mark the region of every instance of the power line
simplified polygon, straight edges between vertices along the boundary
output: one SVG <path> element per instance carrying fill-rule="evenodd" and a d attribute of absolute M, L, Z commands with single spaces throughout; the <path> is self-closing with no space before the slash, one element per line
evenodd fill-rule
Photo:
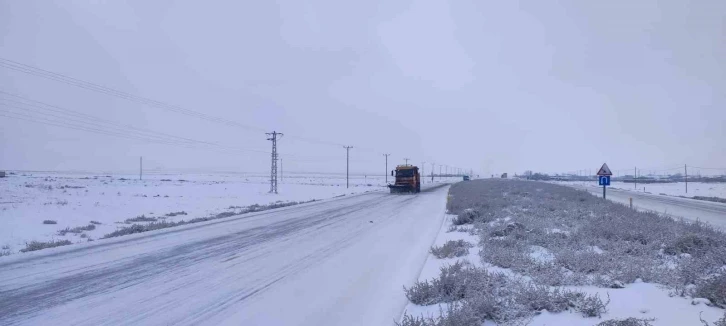
<path fill-rule="evenodd" d="M 93 117 L 97 122 L 84 120 L 46 112 L 40 112 L 32 108 L 42 108 L 35 105 L 14 101 L 22 106 L 4 103 L 0 103 L 0 107 L 3 107 L 7 110 L 1 110 L 2 116 L 10 118 L 88 132 L 135 140 L 140 140 L 155 143 L 181 146 L 187 148 L 197 149 L 200 147 L 195 147 L 190 145 L 203 146 L 207 149 L 212 149 L 225 152 L 254 152 L 267 154 L 267 152 L 258 150 L 229 147 L 209 142 L 175 136 L 141 128 L 130 126 L 126 126 L 98 118 Z M 8 110 L 7 108 L 25 110 L 20 112 L 12 110 Z M 44 116 L 37 116 L 29 113 L 41 114 Z M 0 98 L 0 100 L 9 100 Z M 36 103 L 46 104 L 41 102 Z"/>
<path fill-rule="evenodd" d="M 214 116 L 179 106 L 122 91 L 98 84 L 12 60 L 0 57 L 0 67 L 58 82 L 64 84 L 107 95 L 144 105 L 220 124 L 258 132 L 265 132 L 266 130 L 260 127 L 247 125 L 228 119 Z M 97 118 L 77 112 L 65 114 L 73 115 L 77 118 L 94 120 L 98 123 L 114 125 L 119 133 L 118 128 L 127 128 L 138 132 L 133 137 L 140 137 L 155 138 L 154 142 L 169 143 L 178 142 L 180 146 L 185 143 L 226 148 L 221 145 L 142 129 L 132 126 L 115 123 L 111 121 L 101 121 Z M 72 125 L 65 122 L 19 115 L 20 114 L 5 111 L 5 117 L 62 127 L 117 136 L 121 136 L 104 130 L 92 130 L 86 126 Z M 293 139 L 315 144 L 337 146 L 342 146 L 339 143 L 292 135 L 286 137 Z M 364 151 L 377 152 L 373 149 L 365 147 L 356 147 Z M 237 150 L 257 152 L 267 154 L 267 152 L 247 149 L 232 149 Z M 14 97 L 14 93 L 2 92 Z M 94 128 L 100 127 L 96 124 Z"/>
<path fill-rule="evenodd" d="M 32 66 L 8 59 L 0 58 L 0 67 L 52 80 L 69 85 L 112 96 L 153 107 L 209 121 L 259 132 L 266 132 L 263 128 L 242 124 L 235 121 L 210 115 L 175 105 L 144 97 L 135 95 L 98 84 L 82 80 L 62 74 Z M 335 146 L 339 146 L 342 144 L 298 136 L 289 136 L 287 137 L 311 143 Z"/>
<path fill-rule="evenodd" d="M 136 133 L 159 140 L 182 143 L 190 143 L 199 142 L 193 140 L 162 133 L 150 130 L 145 130 L 132 126 L 120 124 L 90 116 L 85 116 L 81 114 L 74 114 L 73 111 L 67 112 L 41 106 L 35 104 L 12 100 L 13 99 L 0 98 L 0 101 L 5 101 L 5 103 L 0 102 L 3 105 L 7 108 L 14 108 L 23 110 L 23 113 L 32 112 L 45 116 L 63 119 L 66 121 L 88 125 L 106 130 L 110 129 L 123 132 Z M 41 112 L 36 109 L 42 110 L 51 112 Z M 6 103 L 11 101 L 12 104 Z"/>
<path fill-rule="evenodd" d="M 709 170 L 725 170 L 726 172 L 726 168 L 709 168 L 705 167 L 691 166 L 693 168 Z"/>
<path fill-rule="evenodd" d="M 225 154 L 247 154 L 251 153 L 270 154 L 266 151 L 225 146 L 214 143 L 185 138 L 190 141 L 187 143 L 154 137 L 139 133 L 135 133 L 131 131 L 127 131 L 112 129 L 107 126 L 81 121 L 64 118 L 58 119 L 50 119 L 46 117 L 41 117 L 35 116 L 26 112 L 19 112 L 8 110 L 0 110 L 0 116 L 13 119 L 80 131 L 132 140 L 141 141 L 157 144 L 171 145 L 184 148 L 197 150 L 199 149 L 213 151 Z M 325 162 L 340 159 L 336 157 L 313 157 L 301 156 L 293 154 L 278 155 L 286 158 L 290 161 L 301 162 Z M 0 107 L 21 109 L 41 114 L 41 113 L 28 108 L 0 103 Z M 153 133 L 154 131 L 133 127 L 146 133 Z M 172 135 L 167 135 L 171 137 L 179 137 Z"/>
<path fill-rule="evenodd" d="M 57 113 L 42 112 L 35 109 L 47 110 L 47 108 L 36 105 L 0 98 L 0 100 L 15 102 L 21 105 L 14 104 L 0 103 L 4 108 L 12 108 L 24 110 L 23 112 L 4 110 L 6 117 L 35 122 L 56 126 L 102 134 L 166 144 L 177 145 L 198 145 L 215 147 L 222 149 L 235 151 L 254 152 L 267 154 L 268 152 L 259 150 L 231 147 L 211 142 L 176 136 L 142 128 L 121 124 L 87 115 L 79 114 L 68 117 L 63 115 L 63 109 L 71 112 L 75 111 L 65 109 L 38 101 L 33 102 L 61 110 L 50 110 Z M 34 113 L 44 115 L 40 117 L 28 113 Z M 85 121 L 84 118 L 90 120 L 95 121 Z M 56 118 L 50 120 L 48 117 Z"/>

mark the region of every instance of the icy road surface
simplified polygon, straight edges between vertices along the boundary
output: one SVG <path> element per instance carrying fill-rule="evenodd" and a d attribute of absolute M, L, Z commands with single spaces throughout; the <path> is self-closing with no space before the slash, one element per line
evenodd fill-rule
<path fill-rule="evenodd" d="M 439 187 L 414 195 L 365 194 L 160 231 L 0 258 L 0 325 L 356 325 L 390 325 L 399 318 L 407 302 L 401 286 L 414 284 L 427 257 L 429 249 L 444 221 L 447 187 Z"/>
<path fill-rule="evenodd" d="M 606 198 L 612 201 L 624 204 L 629 206 L 629 198 L 633 198 L 633 205 L 636 209 L 652 211 L 669 215 L 675 217 L 680 217 L 691 220 L 699 220 L 703 222 L 707 222 L 726 231 L 726 204 L 692 199 L 669 196 L 649 194 L 612 188 L 608 188 L 606 192 Z M 602 196 L 602 188 L 597 186 L 572 185 L 572 187 L 585 190 L 597 196 Z"/>

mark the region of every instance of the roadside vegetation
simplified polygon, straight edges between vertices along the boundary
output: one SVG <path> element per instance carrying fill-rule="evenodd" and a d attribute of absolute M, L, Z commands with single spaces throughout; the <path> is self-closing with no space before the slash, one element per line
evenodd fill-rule
<path fill-rule="evenodd" d="M 439 319 L 407 316 L 400 325 L 408 326 L 419 325 L 480 325 L 485 320 L 493 320 L 499 322 L 509 322 L 526 318 L 541 310 L 559 312 L 570 310 L 580 313 L 585 317 L 598 317 L 605 312 L 609 300 L 603 301 L 600 297 L 588 295 L 581 292 L 567 290 L 534 284 L 522 278 L 515 278 L 502 273 L 491 273 L 484 269 L 475 267 L 468 263 L 458 261 L 452 265 L 442 267 L 438 278 L 415 283 L 411 288 L 404 288 L 407 297 L 412 303 L 420 305 L 429 305 L 441 303 L 449 303 L 449 311 Z"/>
<path fill-rule="evenodd" d="M 95 224 L 88 224 L 87 226 L 83 226 L 71 228 L 67 227 L 58 231 L 57 234 L 61 236 L 65 236 L 68 233 L 76 234 L 80 234 L 84 232 L 85 231 L 90 231 L 95 230 L 96 227 Z"/>
<path fill-rule="evenodd" d="M 705 201 L 708 201 L 722 203 L 726 203 L 726 198 L 715 197 L 703 196 L 695 196 L 691 198 L 693 199 Z"/>
<path fill-rule="evenodd" d="M 73 244 L 68 240 L 50 240 L 52 241 L 45 242 L 33 241 L 26 244 L 26 248 L 20 250 L 20 252 L 28 252 L 51 248 L 68 245 Z"/>
<path fill-rule="evenodd" d="M 473 245 L 463 240 L 457 240 L 455 241 L 451 240 L 440 246 L 433 246 L 430 251 L 434 256 L 441 259 L 446 258 L 451 258 L 464 256 L 469 253 L 469 248 L 473 247 Z"/>
<path fill-rule="evenodd" d="M 300 202 L 293 201 L 289 202 L 284 202 L 280 201 L 266 205 L 262 205 L 256 204 L 244 207 L 240 206 L 233 206 L 229 208 L 232 210 L 205 217 L 194 218 L 189 220 L 171 221 L 159 221 L 155 218 L 142 215 L 135 218 L 128 219 L 124 222 L 128 224 L 135 222 L 151 222 L 145 224 L 135 223 L 129 226 L 123 227 L 103 236 L 103 238 L 109 238 L 151 231 L 173 227 L 190 224 L 208 221 L 267 210 L 291 206 L 317 201 L 313 200 Z M 164 217 L 182 215 L 188 215 L 182 211 L 180 212 L 173 212 L 165 215 Z"/>
<path fill-rule="evenodd" d="M 10 247 L 9 245 L 3 245 L 0 249 L 0 257 L 7 256 L 11 254 Z"/>
<path fill-rule="evenodd" d="M 486 269 L 458 263 L 442 269 L 438 278 L 418 283 L 404 290 L 410 301 L 418 305 L 446 304 L 440 318 L 405 316 L 400 325 L 480 325 L 485 319 L 501 323 L 522 322 L 544 309 L 550 312 L 575 311 L 587 317 L 597 317 L 606 311 L 609 298 L 592 297 L 575 291 L 563 290 L 564 286 L 591 286 L 616 289 L 640 281 L 664 285 L 676 296 L 703 298 L 708 305 L 726 308 L 726 235 L 704 223 L 677 220 L 654 213 L 634 211 L 625 206 L 606 201 L 579 190 L 541 182 L 488 180 L 458 183 L 452 186 L 447 209 L 455 215 L 450 232 L 469 225 L 469 231 L 480 235 L 480 257 L 483 263 L 508 270 L 507 274 L 490 273 Z M 439 258 L 456 257 L 462 246 L 453 242 L 430 250 Z M 650 325 L 651 319 L 630 319 L 601 321 L 599 325 Z"/>

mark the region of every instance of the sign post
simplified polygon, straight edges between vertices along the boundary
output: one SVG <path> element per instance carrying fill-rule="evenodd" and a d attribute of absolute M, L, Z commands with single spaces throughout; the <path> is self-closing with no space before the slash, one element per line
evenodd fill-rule
<path fill-rule="evenodd" d="M 607 164 L 603 164 L 602 166 L 597 173 L 599 184 L 599 185 L 603 186 L 603 199 L 606 199 L 606 187 L 611 185 L 610 184 L 610 178 L 612 174 L 612 173 Z"/>

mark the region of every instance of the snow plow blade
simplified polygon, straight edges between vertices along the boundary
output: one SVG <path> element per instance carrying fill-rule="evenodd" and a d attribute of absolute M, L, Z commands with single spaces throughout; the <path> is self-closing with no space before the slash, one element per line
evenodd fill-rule
<path fill-rule="evenodd" d="M 411 186 L 405 185 L 388 185 L 389 189 L 390 189 L 390 193 L 399 193 L 414 192 L 414 190 Z"/>

